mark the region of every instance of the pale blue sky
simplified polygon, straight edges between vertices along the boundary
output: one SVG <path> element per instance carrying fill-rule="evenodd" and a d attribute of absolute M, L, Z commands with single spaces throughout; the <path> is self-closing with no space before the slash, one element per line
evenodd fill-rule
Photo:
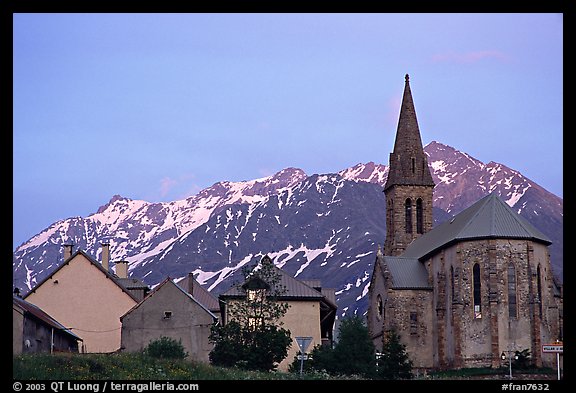
<path fill-rule="evenodd" d="M 360 162 L 386 163 L 392 150 L 405 74 L 409 73 L 423 143 L 436 140 L 459 149 L 484 162 L 495 161 L 511 167 L 562 198 L 563 192 L 563 17 L 557 14 L 15 14 L 13 32 L 13 199 L 13 244 L 15 248 L 59 219 L 92 214 L 115 194 L 155 202 L 181 199 L 221 180 L 241 181 L 266 176 L 289 166 L 301 168 L 309 174 L 336 172 Z"/>

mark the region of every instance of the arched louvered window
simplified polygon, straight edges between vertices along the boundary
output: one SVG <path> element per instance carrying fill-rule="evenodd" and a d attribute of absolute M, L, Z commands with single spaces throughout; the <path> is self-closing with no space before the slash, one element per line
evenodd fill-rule
<path fill-rule="evenodd" d="M 454 302 L 455 298 L 455 282 L 454 269 L 452 265 L 450 268 L 450 274 L 451 292 L 451 301 Z"/>
<path fill-rule="evenodd" d="M 474 318 L 481 318 L 481 285 L 480 270 L 480 266 L 477 262 L 473 267 L 473 300 L 474 314 Z"/>
<path fill-rule="evenodd" d="M 416 202 L 416 209 L 417 229 L 417 233 L 419 234 L 423 234 L 423 206 L 422 199 L 418 198 Z"/>
<path fill-rule="evenodd" d="M 538 300 L 539 314 L 541 318 L 542 316 L 542 295 L 541 276 L 541 270 L 540 265 L 538 265 L 537 270 L 537 290 Z"/>
<path fill-rule="evenodd" d="M 509 318 L 517 318 L 517 306 L 516 283 L 516 272 L 514 264 L 511 261 L 508 266 L 508 300 Z"/>
<path fill-rule="evenodd" d="M 410 198 L 407 198 L 405 202 L 405 229 L 406 233 L 411 233 L 413 232 L 412 225 L 412 203 Z"/>

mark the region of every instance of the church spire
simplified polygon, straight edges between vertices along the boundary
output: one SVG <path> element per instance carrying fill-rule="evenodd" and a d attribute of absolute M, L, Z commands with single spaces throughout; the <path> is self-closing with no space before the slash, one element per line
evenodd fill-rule
<path fill-rule="evenodd" d="M 400 256 L 409 244 L 414 240 L 431 229 L 433 222 L 432 211 L 434 182 L 432 178 L 422 144 L 409 82 L 409 76 L 406 75 L 404 92 L 394 147 L 389 159 L 389 171 L 384 190 L 386 201 L 386 236 L 384 250 L 384 255 Z"/>
<path fill-rule="evenodd" d="M 423 148 L 418 124 L 409 82 L 409 74 L 405 75 L 405 86 L 393 153 L 390 154 L 389 171 L 387 181 L 385 185 L 385 190 L 395 185 L 418 185 L 435 186 L 427 164 L 427 160 Z"/>

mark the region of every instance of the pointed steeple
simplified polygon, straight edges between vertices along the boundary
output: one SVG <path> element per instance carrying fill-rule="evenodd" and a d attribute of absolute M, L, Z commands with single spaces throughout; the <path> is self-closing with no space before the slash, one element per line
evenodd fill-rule
<path fill-rule="evenodd" d="M 405 75 L 405 86 L 398 125 L 393 153 L 390 154 L 389 167 L 389 173 L 384 189 L 385 190 L 395 185 L 418 185 L 435 186 L 427 163 L 427 159 L 423 149 L 421 138 L 409 82 L 409 74 Z"/>

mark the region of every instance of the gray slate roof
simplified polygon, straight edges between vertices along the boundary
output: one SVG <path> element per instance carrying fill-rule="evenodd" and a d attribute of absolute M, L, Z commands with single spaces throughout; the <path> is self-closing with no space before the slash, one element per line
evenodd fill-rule
<path fill-rule="evenodd" d="M 387 268 L 390 273 L 392 280 L 392 289 L 432 289 L 432 287 L 428 281 L 428 273 L 423 263 L 416 258 L 412 258 L 388 256 L 383 256 L 380 260 L 381 266 L 384 271 Z"/>
<path fill-rule="evenodd" d="M 143 304 L 153 298 L 156 293 L 163 287 L 166 285 L 172 285 L 178 289 L 182 293 L 184 297 L 189 299 L 197 304 L 204 310 L 216 321 L 218 318 L 216 315 L 197 299 L 192 295 L 191 295 L 185 290 L 176 283 L 168 276 L 164 281 L 160 283 L 141 301 L 135 305 L 133 307 L 120 317 L 121 322 L 125 316 L 131 313 Z"/>
<path fill-rule="evenodd" d="M 200 303 L 208 309 L 213 312 L 219 312 L 220 306 L 217 297 L 211 293 L 193 278 L 194 282 L 193 287 L 193 297 Z M 189 277 L 186 277 L 177 282 L 177 285 L 183 289 L 187 289 L 188 285 Z"/>
<path fill-rule="evenodd" d="M 277 298 L 284 300 L 294 300 L 299 299 L 312 300 L 316 299 L 328 303 L 331 307 L 338 308 L 330 295 L 329 291 L 321 290 L 326 292 L 326 295 L 303 282 L 293 277 L 289 274 L 274 265 L 274 268 L 279 275 L 280 280 L 279 281 L 278 286 L 286 288 L 286 292 Z M 221 298 L 245 297 L 246 293 L 235 285 L 219 296 Z M 308 280 L 308 282 L 319 283 L 319 280 Z"/>
<path fill-rule="evenodd" d="M 412 242 L 401 256 L 405 257 L 421 259 L 452 243 L 463 240 L 495 238 L 529 239 L 549 245 L 551 243 L 550 239 L 513 210 L 493 192 L 483 198 L 448 221 L 436 227 Z"/>

